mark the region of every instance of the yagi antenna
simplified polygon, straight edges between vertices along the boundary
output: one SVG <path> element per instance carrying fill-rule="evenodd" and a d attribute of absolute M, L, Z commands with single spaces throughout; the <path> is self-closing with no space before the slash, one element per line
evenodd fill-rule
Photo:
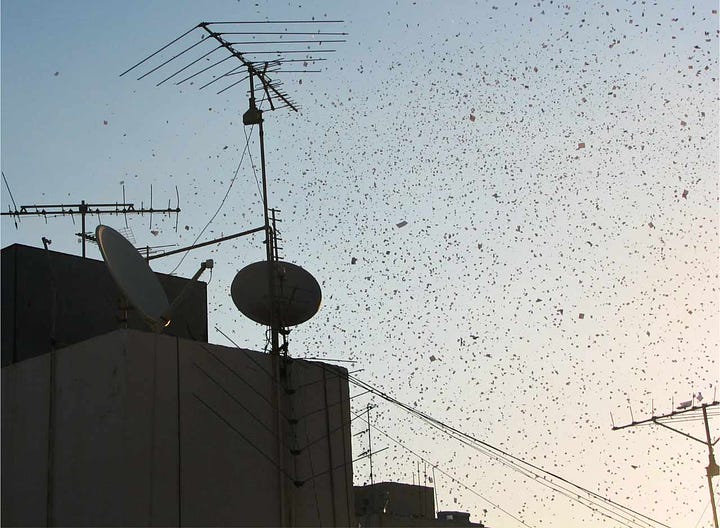
<path fill-rule="evenodd" d="M 82 246 L 82 257 L 86 258 L 86 242 L 92 239 L 92 235 L 86 231 L 86 216 L 91 215 L 99 217 L 103 215 L 123 215 L 126 219 L 128 214 L 150 214 L 152 224 L 152 213 L 168 214 L 176 214 L 176 230 L 177 228 L 177 215 L 181 210 L 179 206 L 179 193 L 176 186 L 177 206 L 172 208 L 169 203 L 167 208 L 159 209 L 152 207 L 152 197 L 150 208 L 146 208 L 142 205 L 137 209 L 133 203 L 126 202 L 124 198 L 124 186 L 122 203 L 90 203 L 83 200 L 78 203 L 42 204 L 22 205 L 14 210 L 0 213 L 3 216 L 11 216 L 18 218 L 29 216 L 41 216 L 45 218 L 61 216 L 70 216 L 73 220 L 75 216 L 80 216 L 81 222 L 81 232 L 76 235 L 81 236 Z"/>
<path fill-rule="evenodd" d="M 298 106 L 282 88 L 282 83 L 273 79 L 276 75 L 290 73 L 296 74 L 317 73 L 311 66 L 326 60 L 326 55 L 337 51 L 327 47 L 346 42 L 347 33 L 340 31 L 324 31 L 319 28 L 343 23 L 342 20 L 279 20 L 275 21 L 224 21 L 202 22 L 119 74 L 123 76 L 133 71 L 139 72 L 138 80 L 164 72 L 157 82 L 157 87 L 171 80 L 176 85 L 198 82 L 201 90 L 215 84 L 218 95 L 248 79 L 257 78 L 261 83 L 260 89 L 272 110 L 287 107 L 297 112 Z M 301 68 L 293 67 L 301 63 Z"/>

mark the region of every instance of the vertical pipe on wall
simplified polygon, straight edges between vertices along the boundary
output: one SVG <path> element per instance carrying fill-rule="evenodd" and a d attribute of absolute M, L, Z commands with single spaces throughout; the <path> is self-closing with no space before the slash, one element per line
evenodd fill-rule
<path fill-rule="evenodd" d="M 182 484 L 182 433 L 181 410 L 181 385 L 179 347 L 179 337 L 176 336 L 176 386 L 177 390 L 176 394 L 177 414 L 177 463 L 178 471 L 177 475 L 178 483 L 177 495 L 178 505 L 178 526 L 182 527 L 182 505 L 183 501 Z"/>
<path fill-rule="evenodd" d="M 333 526 L 337 526 L 336 505 L 336 495 L 335 490 L 333 458 L 332 442 L 330 426 L 330 420 L 327 384 L 327 378 L 325 369 L 322 369 L 325 410 L 326 424 L 326 435 L 328 446 L 328 454 L 329 458 L 328 462 L 331 493 Z"/>

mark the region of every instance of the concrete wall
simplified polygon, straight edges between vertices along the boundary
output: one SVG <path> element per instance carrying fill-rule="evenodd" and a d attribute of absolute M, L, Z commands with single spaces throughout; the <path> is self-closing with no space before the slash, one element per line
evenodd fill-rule
<path fill-rule="evenodd" d="M 49 352 L 52 345 L 58 348 L 79 342 L 124 327 L 145 330 L 149 329 L 141 316 L 131 309 L 127 312 L 127 322 L 120 321 L 124 315 L 120 309 L 122 297 L 104 262 L 17 244 L 2 249 L 0 269 L 0 296 L 2 307 L 0 311 L 2 367 Z M 206 283 L 195 282 L 164 333 L 207 342 Z M 190 280 L 163 274 L 156 274 L 170 300 L 176 297 Z"/>
<path fill-rule="evenodd" d="M 119 330 L 2 369 L 2 515 L 3 525 L 57 525 L 276 526 L 349 526 L 354 522 L 348 390 L 344 369 L 300 360 L 281 365 L 280 383 L 273 382 L 273 364 L 270 355 L 137 331 Z M 276 420 L 274 397 L 279 402 L 280 420 Z"/>

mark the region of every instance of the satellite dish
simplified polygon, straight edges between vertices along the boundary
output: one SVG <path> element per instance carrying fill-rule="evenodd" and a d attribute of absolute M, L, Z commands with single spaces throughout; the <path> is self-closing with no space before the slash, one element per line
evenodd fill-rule
<path fill-rule="evenodd" d="M 260 261 L 249 265 L 238 272 L 231 285 L 231 296 L 238 309 L 248 318 L 263 325 L 273 326 L 271 310 L 269 283 L 271 269 L 275 276 L 275 284 L 277 293 L 276 302 L 278 317 L 277 326 L 285 327 L 298 325 L 312 318 L 317 312 L 320 306 L 322 297 L 320 287 L 316 279 L 308 272 L 299 266 L 281 261 L 276 262 Z"/>
<path fill-rule="evenodd" d="M 165 318 L 170 306 L 167 296 L 154 273 L 140 254 L 130 242 L 114 229 L 104 225 L 99 225 L 96 229 L 95 233 L 102 256 L 115 282 L 131 304 L 143 315 L 153 323 L 164 326 L 169 323 Z"/>

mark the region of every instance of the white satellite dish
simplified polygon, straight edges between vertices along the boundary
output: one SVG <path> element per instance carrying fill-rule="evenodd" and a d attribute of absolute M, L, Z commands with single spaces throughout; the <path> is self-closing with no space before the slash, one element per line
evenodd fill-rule
<path fill-rule="evenodd" d="M 316 314 L 320 306 L 322 297 L 320 287 L 316 279 L 308 272 L 299 266 L 283 261 L 274 262 L 258 261 L 245 267 L 237 273 L 231 286 L 231 296 L 238 309 L 249 319 L 264 325 L 273 326 L 273 319 L 271 311 L 271 298 L 269 286 L 270 270 L 275 271 L 274 279 L 276 294 L 277 325 L 283 327 L 295 326 L 308 320 Z"/>
<path fill-rule="evenodd" d="M 134 246 L 116 230 L 104 225 L 99 225 L 96 229 L 95 233 L 102 256 L 114 280 L 129 302 L 145 317 L 150 321 L 153 326 L 164 326 L 168 324 L 167 316 L 170 306 L 167 296 L 154 273 Z"/>

